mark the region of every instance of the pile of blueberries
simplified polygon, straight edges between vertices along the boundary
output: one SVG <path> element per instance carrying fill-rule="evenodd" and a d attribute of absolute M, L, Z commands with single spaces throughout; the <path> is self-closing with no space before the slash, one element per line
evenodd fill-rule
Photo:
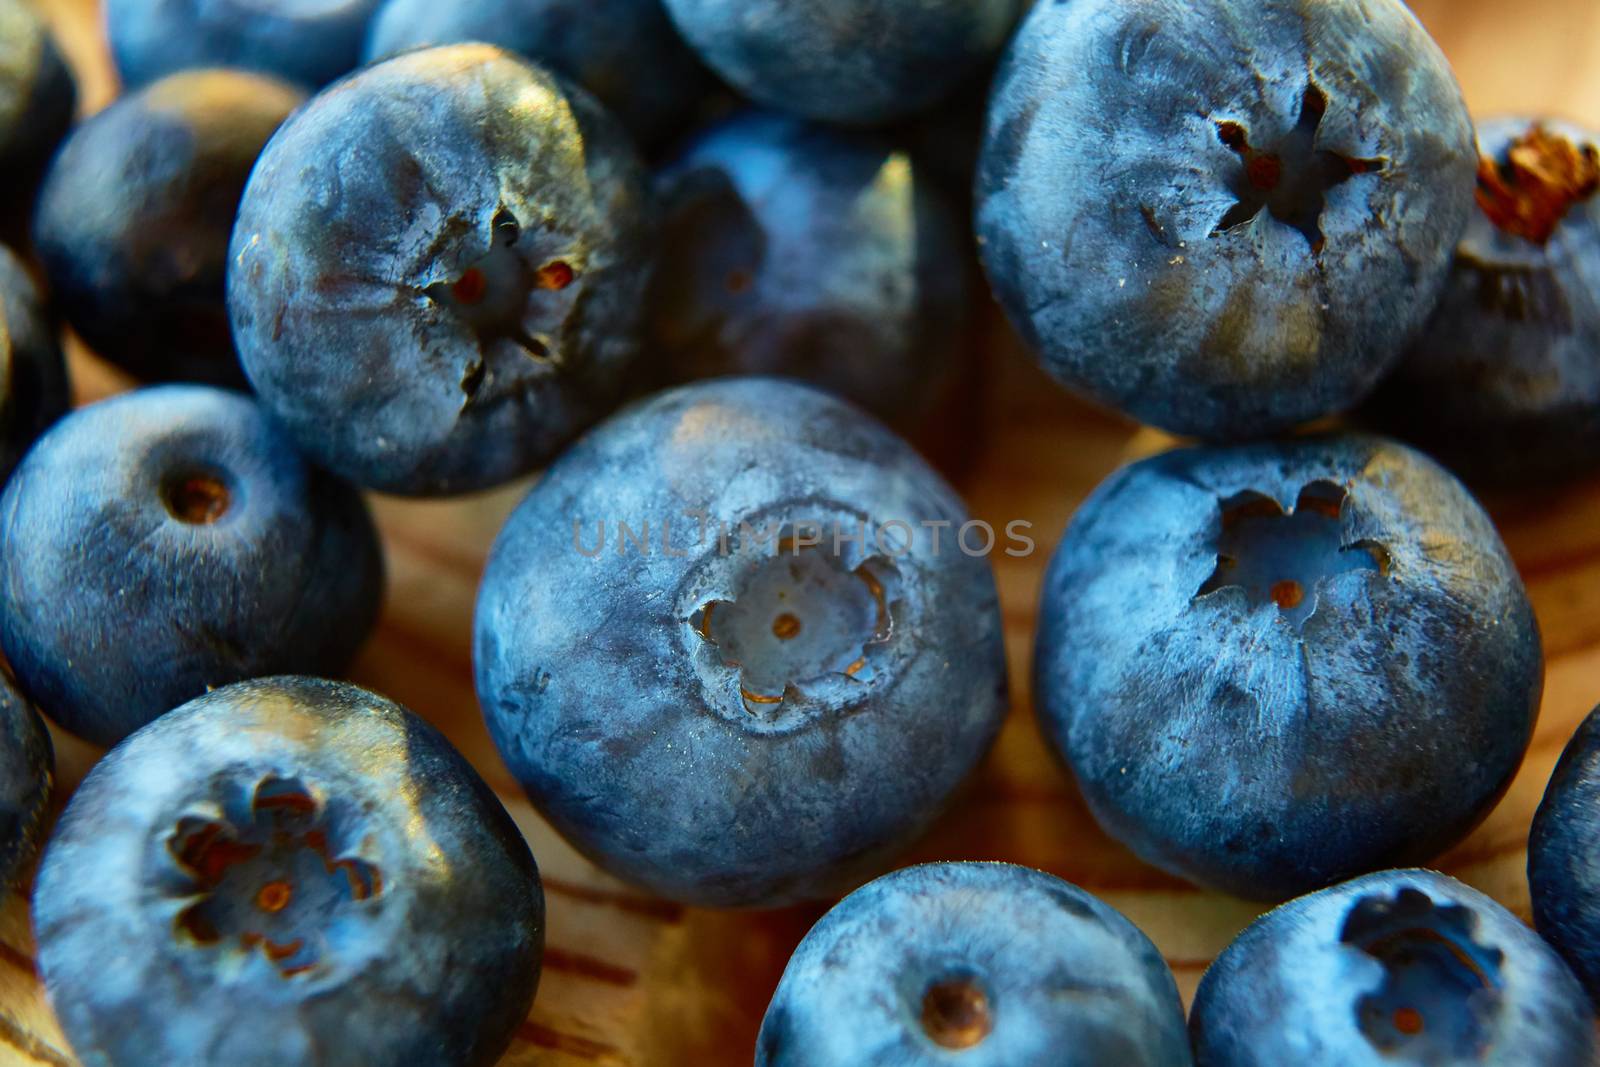
<path fill-rule="evenodd" d="M 48 822 L 53 752 L 41 718 L 108 750 L 55 821 L 33 885 L 40 972 L 65 1034 L 86 1067 L 475 1067 L 496 1062 L 530 1009 L 543 957 L 544 894 L 528 845 L 493 793 L 437 730 L 401 706 L 340 680 L 379 614 L 385 562 L 363 491 L 447 497 L 544 471 L 499 535 L 482 578 L 472 644 L 478 699 L 497 748 L 544 818 L 600 868 L 647 892 L 698 906 L 762 908 L 847 895 L 802 941 L 774 995 L 754 1056 L 763 1067 L 1456 1067 L 1573 1067 L 1594 1062 L 1600 982 L 1600 716 L 1586 721 L 1558 765 L 1530 836 L 1534 932 L 1490 898 L 1421 865 L 1466 837 L 1507 790 L 1534 733 L 1545 663 L 1526 590 L 1488 515 L 1465 486 L 1563 482 L 1600 468 L 1600 150 L 1588 132 L 1550 118 L 1472 123 L 1444 57 L 1400 0 L 105 0 L 106 31 L 127 94 L 74 127 L 75 81 L 30 1 L 0 0 L 0 235 L 0 517 L 0 878 L 26 879 Z M 991 551 L 956 493 L 901 435 L 951 439 L 972 402 L 984 278 L 1017 332 L 1056 379 L 1111 408 L 1200 443 L 1125 466 L 1084 503 L 1056 551 L 1041 597 L 1033 686 L 1041 726 L 1103 828 L 1153 865 L 1204 887 L 1276 903 L 1210 966 L 1186 1021 L 1173 974 L 1146 935 L 1101 900 L 1050 875 L 1006 864 L 947 862 L 882 872 L 954 799 L 999 732 L 1010 695 Z M 146 386 L 70 412 L 62 325 Z"/>

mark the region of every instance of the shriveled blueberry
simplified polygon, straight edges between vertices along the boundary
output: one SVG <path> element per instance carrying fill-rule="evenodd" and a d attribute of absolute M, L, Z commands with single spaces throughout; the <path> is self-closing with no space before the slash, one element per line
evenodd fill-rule
<path fill-rule="evenodd" d="M 366 506 L 352 487 L 308 465 L 252 399 L 211 387 L 171 385 L 138 390 L 75 411 L 48 432 L 18 467 L 0 502 L 0 640 L 23 689 L 56 723 L 98 744 L 110 745 L 179 703 L 232 681 L 292 670 L 331 674 L 342 670 L 375 622 L 383 583 L 381 551 Z"/>
<path fill-rule="evenodd" d="M 266 141 L 302 99 L 298 89 L 243 71 L 209 70 L 175 74 L 117 101 L 76 129 L 57 156 L 42 189 L 34 229 L 35 243 L 63 312 L 92 349 L 141 378 L 193 380 L 226 385 L 244 385 L 229 332 L 224 283 L 231 233 L 246 181 Z"/>
<path fill-rule="evenodd" d="M 1600 1005 L 1600 826 L 1594 814 L 1600 807 L 1600 709 L 1590 713 L 1570 741 L 1556 767 L 1535 818 L 1529 842 L 1528 874 L 1537 929 L 1568 962 L 1595 1002 Z"/>
<path fill-rule="evenodd" d="M 25 230 L 37 184 L 52 153 L 71 125 L 77 102 L 76 83 L 53 38 L 28 0 L 0 0 L 0 234 L 8 239 Z"/>
<path fill-rule="evenodd" d="M 611 418 L 557 460 L 508 521 L 491 553 L 477 603 L 474 656 L 478 694 L 497 747 L 532 799 L 567 838 L 605 869 L 666 897 L 713 906 L 775 905 L 824 895 L 879 870 L 894 849 L 927 825 L 993 741 L 1006 707 L 1007 686 L 996 591 L 988 562 L 957 547 L 965 515 L 961 501 L 909 447 L 855 407 L 798 384 L 758 378 L 699 383 L 660 394 Z M 966 544 L 981 552 L 982 532 L 967 531 Z"/>
<path fill-rule="evenodd" d="M 642 168 L 625 133 L 589 96 L 511 54 L 487 45 L 457 45 L 413 52 L 368 68 L 321 94 L 286 123 L 267 146 L 246 190 L 233 244 L 228 301 L 240 357 L 256 392 L 305 451 L 325 466 L 363 485 L 392 492 L 438 494 L 486 488 L 532 470 L 615 404 L 638 352 L 640 307 L 654 252 Z"/>
<path fill-rule="evenodd" d="M 1192 1007 L 1190 1024 L 1198 1067 L 1278 1067 L 1298 1063 L 1329 1067 L 1566 1067 L 1595 1062 L 1595 1036 L 1583 991 L 1559 957 L 1516 917 L 1490 898 L 1445 875 L 1423 870 L 1393 870 L 1372 874 L 1292 901 L 1255 921 L 1205 972 Z"/>
<path fill-rule="evenodd" d="M 474 3 L 439 3 L 434 0 L 386 0 L 375 16 L 366 45 L 367 61 L 381 60 L 414 48 L 478 41 L 521 54 L 584 86 L 617 116 L 643 145 L 659 145 L 683 132 L 717 84 L 678 35 L 660 0 L 484 0 Z"/>
<path fill-rule="evenodd" d="M 1052 561 L 1041 598 L 1035 670 L 1041 725 L 1068 763 L 1099 822 L 1146 860 L 1183 877 L 1247 897 L 1280 900 L 1376 868 L 1429 859 L 1465 836 L 1501 795 L 1521 762 L 1536 719 L 1543 679 L 1542 644 L 1524 586 L 1488 516 L 1458 481 L 1420 453 L 1377 437 L 1335 436 L 1241 446 L 1177 450 L 1130 466 L 1108 478 L 1077 513 Z"/>
<path fill-rule="evenodd" d="M 124 84 L 135 89 L 177 71 L 195 68 L 230 67 L 266 73 L 315 90 L 358 66 L 368 23 L 382 0 L 104 0 L 107 32 L 112 54 Z"/>
<path fill-rule="evenodd" d="M 0 671 L 0 887 L 9 888 L 19 880 L 34 857 L 43 835 L 45 815 L 51 791 L 54 765 L 53 747 L 43 721 L 20 693 L 6 674 Z"/>
<path fill-rule="evenodd" d="M 64 1032 L 85 1065 L 128 1067 L 483 1067 L 494 1063 L 529 1010 L 539 976 L 543 942 L 543 892 L 534 861 L 511 818 L 474 770 L 435 729 L 405 709 L 357 686 L 280 676 L 228 686 L 186 704 L 129 737 L 96 766 L 74 795 L 46 850 L 33 900 L 41 975 Z"/>
<path fill-rule="evenodd" d="M 1170 970 L 1150 940 L 1120 913 L 1076 886 L 1038 871 L 999 863 L 938 863 L 902 869 L 858 889 L 829 912 L 802 941 L 789 964 L 764 1018 L 755 1061 L 759 1067 L 922 1067 L 959 1063 L 967 1067 L 1183 1067 L 1192 1064 L 1181 1002 Z"/>
<path fill-rule="evenodd" d="M 1469 217 L 1477 155 L 1461 93 L 1440 51 L 1400 0 L 1076 0 L 1036 5 L 1013 40 L 994 87 L 978 181 L 978 232 L 984 261 L 996 295 L 1048 370 L 1064 383 L 1141 420 L 1175 432 L 1211 437 L 1261 436 L 1349 407 L 1364 397 L 1416 336 L 1445 286 L 1451 255 Z"/>
<path fill-rule="evenodd" d="M 0 484 L 4 481 L 34 439 L 66 411 L 71 400 L 65 363 L 55 332 L 37 288 L 21 261 L 8 249 L 0 245 Z"/>
<path fill-rule="evenodd" d="M 662 172 L 657 185 L 664 218 L 661 260 L 649 310 L 651 352 L 677 380 L 736 374 L 769 374 L 802 379 L 860 404 L 886 420 L 907 421 L 924 410 L 972 341 L 967 332 L 971 286 L 963 222 L 940 188 L 929 182 L 911 156 L 877 137 L 837 131 L 771 113 L 747 112 L 709 130 Z"/>
<path fill-rule="evenodd" d="M 1502 119 L 1479 126 L 1481 161 L 1476 210 L 1457 252 L 1443 299 L 1427 330 L 1374 398 L 1368 412 L 1379 426 L 1412 440 L 1472 480 L 1505 485 L 1554 480 L 1594 470 L 1600 463 L 1600 305 L 1600 152 L 1593 132 L 1552 120 Z"/>
<path fill-rule="evenodd" d="M 999 50 L 1023 7 L 1023 0 L 808 0 L 663 0 L 680 31 L 708 65 L 742 93 L 761 104 L 822 121 L 852 124 L 878 124 L 913 114 L 937 104 L 975 74 Z"/>

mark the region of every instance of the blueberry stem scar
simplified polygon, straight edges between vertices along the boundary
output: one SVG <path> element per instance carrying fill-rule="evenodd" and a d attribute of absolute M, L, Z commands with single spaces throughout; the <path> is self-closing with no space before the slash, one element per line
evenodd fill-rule
<path fill-rule="evenodd" d="M 1326 94 L 1315 84 L 1307 84 L 1297 125 L 1270 152 L 1252 146 L 1246 126 L 1232 120 L 1215 123 L 1219 140 L 1239 156 L 1244 167 L 1232 187 L 1238 200 L 1225 214 L 1213 232 L 1214 237 L 1245 226 L 1267 211 L 1272 217 L 1302 233 L 1315 256 L 1321 254 L 1326 241 L 1320 225 L 1328 191 L 1358 175 L 1380 171 L 1387 165 L 1385 160 L 1350 157 L 1317 147 L 1318 136 L 1328 103 Z"/>

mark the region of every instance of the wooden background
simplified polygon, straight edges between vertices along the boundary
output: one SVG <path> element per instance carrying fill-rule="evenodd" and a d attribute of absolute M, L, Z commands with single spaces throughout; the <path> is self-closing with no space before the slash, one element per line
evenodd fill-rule
<path fill-rule="evenodd" d="M 765 1003 L 794 944 L 824 909 L 815 906 L 768 914 L 718 914 L 649 899 L 599 873 L 565 846 L 529 807 L 501 765 L 481 723 L 470 678 L 470 620 L 482 558 L 503 518 L 526 489 L 526 483 L 472 500 L 440 503 L 376 500 L 389 554 L 390 590 L 381 629 L 356 666 L 356 678 L 433 720 L 477 764 L 524 828 L 547 881 L 549 932 L 543 986 L 504 1064 L 566 1067 L 748 1064 Z M 946 819 L 908 858 L 1008 859 L 1041 867 L 1099 893 L 1145 929 L 1167 955 L 1187 999 L 1209 960 L 1259 911 L 1255 905 L 1200 891 L 1145 866 L 1100 832 L 1035 732 L 1028 687 L 1035 600 L 1048 553 L 1081 498 L 1120 461 L 1164 446 L 1165 441 L 1082 406 L 1048 384 L 998 329 L 986 355 L 982 423 L 956 479 L 976 515 L 1000 526 L 1014 517 L 1032 520 L 1041 550 L 1029 559 L 996 558 L 1016 704 L 997 747 Z M 1527 917 L 1524 836 L 1547 777 L 1567 737 L 1600 695 L 1600 486 L 1599 481 L 1552 494 L 1489 502 L 1529 586 L 1545 635 L 1549 671 L 1540 726 L 1523 770 L 1505 800 L 1482 827 L 1438 864 Z M 1591 0 L 1417 0 L 1412 5 L 1455 65 L 1475 114 L 1554 112 L 1600 127 L 1600 7 Z M 0 907 L 0 1062 L 71 1067 L 74 1061 L 37 985 L 24 890 Z M 36 0 L 60 30 L 83 85 L 86 111 L 103 106 L 115 92 L 91 0 Z M 72 356 L 79 392 L 86 401 L 126 386 L 116 374 L 80 350 Z M 57 731 L 62 795 L 80 780 L 98 752 Z"/>

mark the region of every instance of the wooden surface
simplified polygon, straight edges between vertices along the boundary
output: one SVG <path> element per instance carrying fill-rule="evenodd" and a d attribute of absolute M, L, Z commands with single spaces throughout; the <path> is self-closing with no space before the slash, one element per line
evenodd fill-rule
<path fill-rule="evenodd" d="M 390 589 L 381 628 L 355 668 L 355 678 L 434 720 L 481 769 L 526 832 L 547 880 L 549 935 L 542 988 L 505 1064 L 562 1067 L 749 1064 L 760 1016 L 790 950 L 823 909 L 819 906 L 766 914 L 718 914 L 649 899 L 600 874 L 566 847 L 529 808 L 497 758 L 479 718 L 471 681 L 470 620 L 481 561 L 503 517 L 526 489 L 525 483 L 477 499 L 442 503 L 375 501 L 389 551 Z M 998 334 L 986 358 L 985 416 L 965 472 L 956 479 L 976 515 L 1000 526 L 1016 517 L 1031 521 L 1041 549 L 1030 558 L 995 557 L 1016 703 L 999 744 L 940 826 L 906 858 L 1008 859 L 1041 867 L 1099 893 L 1145 929 L 1167 955 L 1187 999 L 1208 961 L 1259 911 L 1255 906 L 1201 891 L 1146 867 L 1100 832 L 1037 735 L 1031 712 L 1028 669 L 1037 591 L 1048 554 L 1082 496 L 1121 461 L 1165 442 L 1075 403 L 1049 384 Z M 1600 695 L 1600 486 L 1600 481 L 1541 496 L 1489 502 L 1528 584 L 1545 636 L 1549 670 L 1538 736 L 1509 795 L 1482 827 L 1437 864 L 1527 916 L 1524 841 L 1527 827 L 1559 749 Z M 1600 7 L 1591 0 L 1420 0 L 1412 5 L 1454 62 L 1476 115 L 1521 111 L 1555 112 L 1600 126 Z M 70 1065 L 74 1062 L 35 980 L 25 895 L 18 892 L 0 910 L 0 1063 Z M 102 106 L 114 91 L 89 0 L 38 0 L 65 35 L 72 60 L 83 74 L 87 110 Z M 97 398 L 126 384 L 91 356 L 74 352 L 74 369 L 83 399 Z M 81 778 L 98 753 L 57 732 L 62 794 Z"/>

